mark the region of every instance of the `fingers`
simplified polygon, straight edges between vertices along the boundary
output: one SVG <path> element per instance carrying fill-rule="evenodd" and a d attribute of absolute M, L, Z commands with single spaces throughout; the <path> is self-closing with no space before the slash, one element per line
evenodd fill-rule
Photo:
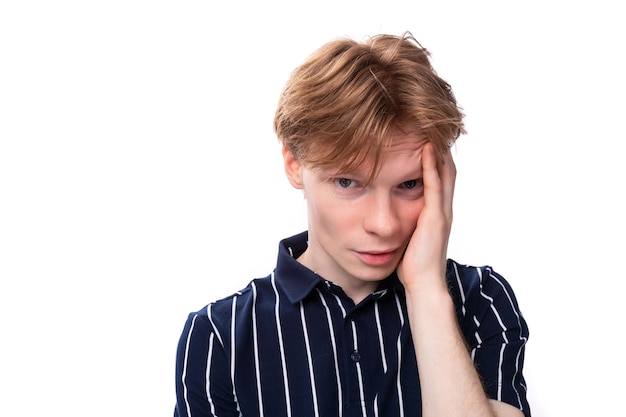
<path fill-rule="evenodd" d="M 448 149 L 442 157 L 438 166 L 438 170 L 442 186 L 442 205 L 444 212 L 450 220 L 452 216 L 453 199 L 456 177 L 456 167 L 450 150 Z"/>
<path fill-rule="evenodd" d="M 441 178 L 438 171 L 438 167 L 433 146 L 429 141 L 424 147 L 422 151 L 422 163 L 424 176 L 425 200 L 425 204 L 429 206 L 441 206 L 442 202 L 441 196 L 442 184 Z"/>
<path fill-rule="evenodd" d="M 436 157 L 433 145 L 429 143 L 424 146 L 422 153 L 422 162 L 424 173 L 425 199 L 425 204 L 438 211 L 443 212 L 447 219 L 451 219 L 452 215 L 452 206 L 456 175 L 456 167 L 449 149 L 439 158 Z"/>
<path fill-rule="evenodd" d="M 452 221 L 452 203 L 456 173 L 456 169 L 449 150 L 444 154 L 438 157 L 431 143 L 427 143 L 422 150 L 422 163 L 424 187 L 424 205 L 417 221 L 417 226 L 407 248 L 405 255 L 398 268 L 399 275 L 405 288 L 422 290 L 426 289 L 439 288 L 445 281 L 447 250 Z"/>

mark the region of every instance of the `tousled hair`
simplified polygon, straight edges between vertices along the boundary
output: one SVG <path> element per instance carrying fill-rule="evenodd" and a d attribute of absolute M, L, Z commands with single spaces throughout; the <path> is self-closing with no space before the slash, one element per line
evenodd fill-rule
<path fill-rule="evenodd" d="M 436 152 L 440 155 L 450 147 L 464 130 L 463 116 L 449 84 L 437 75 L 429 61 L 430 53 L 418 43 L 409 32 L 402 36 L 378 35 L 360 43 L 350 39 L 338 39 L 325 44 L 292 72 L 280 98 L 274 121 L 274 129 L 280 141 L 302 163 L 319 168 L 335 168 L 341 171 L 351 171 L 370 158 L 373 162 L 372 178 L 380 167 L 382 150 L 388 143 L 390 129 L 400 129 L 408 124 L 422 131 L 433 144 Z"/>

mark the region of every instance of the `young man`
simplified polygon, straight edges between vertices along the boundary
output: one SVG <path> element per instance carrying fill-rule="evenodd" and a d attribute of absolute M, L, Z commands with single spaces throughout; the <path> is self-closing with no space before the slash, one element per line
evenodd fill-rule
<path fill-rule="evenodd" d="M 294 71 L 281 96 L 275 119 L 275 130 L 282 143 L 286 175 L 293 186 L 303 191 L 308 207 L 308 231 L 280 242 L 277 266 L 268 277 L 252 281 L 244 290 L 212 303 L 189 317 L 179 343 L 176 372 L 177 403 L 174 416 L 294 416 L 530 416 L 522 370 L 528 330 L 509 284 L 489 267 L 472 267 L 447 259 L 447 245 L 451 226 L 455 168 L 449 148 L 463 131 L 462 116 L 449 85 L 432 70 L 427 53 L 410 35 L 399 37 L 379 35 L 363 43 L 343 39 L 327 43 Z"/>

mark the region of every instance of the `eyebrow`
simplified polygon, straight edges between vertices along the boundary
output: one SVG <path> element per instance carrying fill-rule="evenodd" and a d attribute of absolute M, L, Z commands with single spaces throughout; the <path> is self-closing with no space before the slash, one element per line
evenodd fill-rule
<path fill-rule="evenodd" d="M 423 166 L 420 164 L 419 166 L 407 171 L 406 173 L 407 175 L 405 176 L 423 176 Z"/>

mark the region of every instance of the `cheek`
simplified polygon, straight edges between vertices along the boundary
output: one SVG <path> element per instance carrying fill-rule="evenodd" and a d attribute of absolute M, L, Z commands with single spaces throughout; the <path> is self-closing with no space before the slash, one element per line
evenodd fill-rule
<path fill-rule="evenodd" d="M 330 196 L 322 190 L 309 190 L 309 192 L 305 192 L 305 196 L 307 203 L 307 209 L 310 215 L 316 220 L 322 223 L 322 226 L 330 226 L 334 227 L 345 222 L 349 215 L 348 207 L 344 207 L 339 204 Z"/>
<path fill-rule="evenodd" d="M 363 213 L 367 213 L 367 209 L 356 202 L 330 198 L 319 198 L 314 202 L 309 201 L 309 206 L 310 220 L 316 223 L 318 231 L 325 230 L 336 237 L 350 234 L 362 227 L 363 219 Z"/>
<path fill-rule="evenodd" d="M 412 202 L 405 207 L 403 218 L 404 218 L 408 228 L 414 229 L 415 228 L 420 215 L 424 207 L 424 199 L 420 197 L 420 199 Z"/>

